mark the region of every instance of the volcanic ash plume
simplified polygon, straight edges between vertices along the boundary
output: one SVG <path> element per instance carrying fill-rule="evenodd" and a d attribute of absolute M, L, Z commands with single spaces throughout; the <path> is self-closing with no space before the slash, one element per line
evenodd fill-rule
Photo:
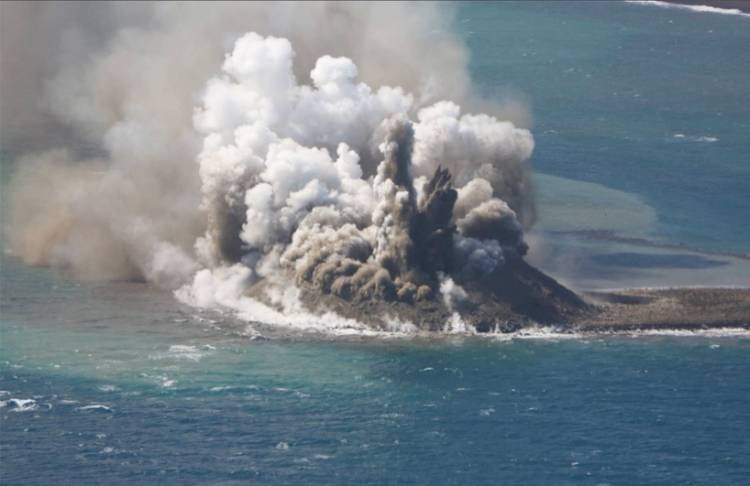
<path fill-rule="evenodd" d="M 204 267 L 192 284 L 177 292 L 182 299 L 201 305 L 223 304 L 241 308 L 242 295 L 228 296 L 222 275 L 235 279 L 234 293 L 244 293 L 260 282 L 267 302 L 293 285 L 351 302 L 376 301 L 410 303 L 440 300 L 441 288 L 461 288 L 446 279 L 466 281 L 499 271 L 508 260 L 518 260 L 526 252 L 521 222 L 532 210 L 525 163 L 534 147 L 530 132 L 488 115 L 461 114 L 459 105 L 444 100 L 415 111 L 415 97 L 401 88 L 385 86 L 375 89 L 357 80 L 357 67 L 349 58 L 322 56 L 310 73 L 311 85 L 299 83 L 293 72 L 294 52 L 289 40 L 250 33 L 239 39 L 223 63 L 221 75 L 210 80 L 194 117 L 195 128 L 205 136 L 198 160 L 201 180 L 202 205 L 207 215 L 207 231 L 196 243 L 197 256 Z"/>
<path fill-rule="evenodd" d="M 334 2 L 261 4 L 71 3 L 0 3 L 1 150 L 16 160 L 7 193 L 8 217 L 2 217 L 11 251 L 29 264 L 64 266 L 83 278 L 140 279 L 174 290 L 181 300 L 202 307 L 235 309 L 246 319 L 306 327 L 313 319 L 329 327 L 405 329 L 441 326 L 450 319 L 451 329 L 490 328 L 499 316 L 527 316 L 543 308 L 552 285 L 524 264 L 523 229 L 533 224 L 535 213 L 526 163 L 533 149 L 533 137 L 506 117 L 524 123 L 523 116 L 476 98 L 468 78 L 466 50 L 450 28 L 444 5 L 387 2 L 369 5 Z"/>
<path fill-rule="evenodd" d="M 391 84 L 419 94 L 411 109 L 445 98 L 467 101 L 473 97 L 468 78 L 466 49 L 449 27 L 450 7 L 427 3 L 267 2 L 4 2 L 0 3 L 0 156 L 4 172 L 13 176 L 2 189 L 4 243 L 26 263 L 65 267 L 78 277 L 98 279 L 142 279 L 172 289 L 190 280 L 197 269 L 194 242 L 206 230 L 206 214 L 200 209 L 201 181 L 195 161 L 204 137 L 194 129 L 192 114 L 208 79 L 220 71 L 226 53 L 247 30 L 288 38 L 297 49 L 292 68 L 298 78 L 307 80 L 319 57 L 328 54 L 356 59 L 360 78 L 374 85 Z M 283 58 L 292 64 L 288 41 L 244 44 L 247 49 L 262 46 L 263 52 L 237 54 L 225 69 L 238 83 L 256 83 L 263 105 L 250 98 L 236 99 L 240 92 L 252 97 L 253 91 L 229 84 L 227 93 L 211 88 L 213 112 L 228 118 L 202 121 L 205 134 L 245 124 L 242 118 L 248 110 L 283 115 L 290 105 L 288 67 L 275 61 Z M 335 152 L 340 129 L 358 146 L 367 142 L 373 122 L 352 114 L 345 120 L 352 126 L 304 125 L 304 133 L 294 129 L 297 119 L 286 117 L 287 129 L 277 135 Z M 227 212 L 212 212 L 211 229 L 235 225 L 233 236 L 217 243 L 222 252 L 238 260 L 244 253 L 237 236 L 245 219 L 243 199 L 211 202 L 226 205 Z M 315 73 L 320 83 L 336 88 L 324 65 Z M 388 93 L 382 93 L 383 109 L 397 112 L 404 107 L 388 105 Z M 359 106 L 360 116 L 383 117 L 376 110 Z M 214 183 L 246 184 L 233 176 Z M 376 163 L 360 150 L 363 166 Z M 222 99 L 233 105 L 217 109 Z M 240 64 L 251 57 L 258 65 Z M 321 103 L 311 103 L 310 109 L 321 109 Z M 306 116 L 300 104 L 296 117 Z M 318 93 L 318 99 L 337 95 Z"/>

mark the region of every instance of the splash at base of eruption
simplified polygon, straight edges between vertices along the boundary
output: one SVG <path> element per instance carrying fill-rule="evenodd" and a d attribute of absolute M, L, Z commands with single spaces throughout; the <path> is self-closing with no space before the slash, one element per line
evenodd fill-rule
<path fill-rule="evenodd" d="M 376 91 L 356 80 L 357 68 L 349 58 L 321 57 L 310 74 L 314 86 L 299 85 L 292 72 L 293 49 L 287 40 L 250 33 L 239 39 L 224 64 L 225 76 L 210 81 L 201 107 L 196 111 L 195 126 L 206 135 L 199 159 L 204 207 L 208 214 L 208 230 L 195 246 L 207 270 L 180 294 L 185 301 L 228 302 L 209 287 L 225 288 L 222 275 L 245 275 L 233 290 L 286 316 L 294 309 L 314 315 L 333 313 L 379 329 L 387 329 L 393 319 L 410 322 L 422 329 L 441 329 L 446 322 L 454 322 L 453 328 L 485 330 L 519 325 L 524 321 L 557 322 L 586 305 L 574 294 L 524 263 L 523 220 L 528 221 L 533 208 L 526 164 L 534 143 L 528 131 L 486 115 L 461 115 L 458 105 L 444 100 L 418 110 L 416 121 L 411 120 L 414 97 L 399 88 L 382 87 Z M 291 286 L 297 289 L 294 304 L 282 297 Z"/>
<path fill-rule="evenodd" d="M 588 307 L 577 295 L 523 261 L 522 257 L 527 249 L 518 223 L 506 205 L 500 205 L 500 212 L 479 205 L 471 223 L 460 229 L 452 221 L 457 192 L 452 186 L 450 172 L 440 167 L 423 187 L 418 201 L 410 173 L 413 132 L 408 120 L 394 119 L 388 121 L 389 131 L 383 146 L 385 156 L 375 179 L 376 187 L 384 187 L 379 219 L 391 222 L 378 230 L 377 244 L 356 244 L 338 252 L 336 245 L 320 246 L 312 257 L 304 244 L 306 261 L 294 276 L 291 272 L 256 282 L 245 294 L 249 297 L 283 311 L 284 305 L 275 298 L 281 291 L 278 283 L 294 280 L 299 290 L 298 303 L 312 315 L 335 314 L 379 330 L 390 330 L 394 319 L 411 323 L 418 329 L 436 331 L 451 329 L 510 332 L 526 325 L 540 323 L 561 323 L 581 314 Z M 474 252 L 489 252 L 496 248 L 496 256 L 492 266 L 471 265 Z M 312 234 L 319 234 L 324 229 L 314 224 Z"/>

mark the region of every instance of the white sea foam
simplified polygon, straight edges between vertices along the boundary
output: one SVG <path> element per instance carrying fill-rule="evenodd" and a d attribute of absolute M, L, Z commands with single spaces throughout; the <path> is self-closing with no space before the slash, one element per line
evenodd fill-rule
<path fill-rule="evenodd" d="M 4 407 L 8 407 L 14 412 L 27 412 L 34 411 L 38 409 L 38 405 L 35 399 L 20 399 L 13 398 L 2 402 Z"/>
<path fill-rule="evenodd" d="M 148 358 L 155 360 L 186 360 L 196 362 L 200 361 L 207 353 L 211 348 L 204 346 L 199 347 L 191 345 L 171 345 L 166 352 L 158 353 L 152 355 Z"/>
<path fill-rule="evenodd" d="M 150 380 L 154 382 L 163 388 L 171 388 L 175 386 L 177 382 L 176 380 L 170 378 L 166 375 L 153 375 L 142 373 L 141 376 Z"/>
<path fill-rule="evenodd" d="M 92 404 L 75 408 L 76 411 L 92 411 L 113 412 L 112 408 L 106 405 L 100 404 Z"/>
<path fill-rule="evenodd" d="M 535 326 L 509 333 L 497 332 L 482 334 L 477 335 L 481 337 L 487 337 L 501 341 L 522 340 L 549 340 L 578 339 L 588 337 L 584 333 L 569 331 L 556 327 L 542 326 L 543 327 Z"/>
<path fill-rule="evenodd" d="M 476 334 L 480 337 L 503 341 L 524 340 L 582 340 L 600 337 L 604 338 L 621 336 L 635 338 L 660 336 L 669 337 L 686 337 L 713 338 L 736 337 L 750 337 L 750 329 L 734 327 L 689 330 L 687 329 L 624 329 L 620 330 L 612 329 L 600 331 L 569 331 L 559 327 L 531 327 L 510 333 L 496 333 Z"/>
<path fill-rule="evenodd" d="M 196 346 L 186 345 L 170 345 L 168 352 L 170 356 L 179 359 L 186 359 L 192 361 L 200 361 L 204 355 Z"/>
<path fill-rule="evenodd" d="M 742 328 L 717 328 L 713 329 L 699 329 L 695 330 L 677 329 L 651 329 L 623 332 L 619 334 L 625 334 L 632 337 L 653 336 L 695 337 L 713 338 L 732 337 L 750 337 L 750 329 Z"/>
<path fill-rule="evenodd" d="M 738 9 L 730 9 L 704 5 L 690 5 L 653 0 L 626 0 L 626 3 L 667 8 L 686 10 L 701 13 L 709 13 L 729 15 L 744 17 L 750 17 L 750 14 L 744 12 Z"/>
<path fill-rule="evenodd" d="M 451 320 L 441 332 L 420 331 L 415 333 L 393 332 L 367 330 L 359 332 L 355 331 L 347 333 L 336 332 L 324 333 L 328 337 L 345 339 L 355 337 L 382 339 L 416 340 L 467 339 L 475 338 L 480 339 L 489 339 L 502 342 L 523 341 L 537 341 L 588 340 L 594 338 L 622 337 L 635 338 L 642 338 L 662 336 L 667 337 L 706 338 L 729 338 L 733 337 L 750 338 L 750 328 L 734 327 L 703 329 L 679 329 L 675 328 L 653 329 L 622 329 L 588 330 L 583 331 L 573 328 L 567 329 L 563 326 L 535 326 L 518 330 L 513 332 L 502 332 L 498 330 L 486 333 L 479 333 L 471 326 L 462 329 L 461 324 Z M 419 372 L 433 371 L 429 366 Z"/>
<path fill-rule="evenodd" d="M 685 142 L 704 143 L 713 143 L 719 141 L 719 138 L 717 137 L 706 135 L 698 135 L 692 136 L 681 133 L 677 133 L 672 136 L 673 140 Z"/>
<path fill-rule="evenodd" d="M 316 331 L 339 335 L 366 334 L 370 331 L 366 325 L 355 320 L 342 317 L 332 312 L 314 315 L 307 311 L 299 300 L 299 289 L 290 285 L 284 289 L 274 288 L 268 297 L 278 308 L 273 308 L 253 298 L 242 295 L 250 270 L 241 264 L 199 271 L 192 284 L 183 287 L 175 292 L 177 299 L 186 304 L 205 309 L 215 309 L 233 312 L 239 319 L 297 330 Z"/>
<path fill-rule="evenodd" d="M 209 391 L 213 392 L 236 391 L 244 391 L 248 390 L 253 391 L 259 390 L 259 387 L 255 385 L 246 385 L 242 386 L 215 386 L 210 388 Z"/>

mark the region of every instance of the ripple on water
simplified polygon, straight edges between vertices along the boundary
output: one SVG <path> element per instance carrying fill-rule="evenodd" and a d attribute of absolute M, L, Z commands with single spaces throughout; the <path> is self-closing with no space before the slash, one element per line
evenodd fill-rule
<path fill-rule="evenodd" d="M 77 411 L 81 411 L 86 412 L 90 411 L 107 412 L 113 412 L 113 409 L 109 406 L 101 404 L 95 404 L 97 403 L 83 406 L 74 408 Z"/>

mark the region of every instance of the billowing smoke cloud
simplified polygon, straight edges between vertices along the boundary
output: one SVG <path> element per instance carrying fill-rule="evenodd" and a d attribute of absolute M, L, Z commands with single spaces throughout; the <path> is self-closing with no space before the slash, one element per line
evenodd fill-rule
<path fill-rule="evenodd" d="M 408 117 L 413 113 L 415 96 L 396 86 L 374 89 L 357 79 L 358 68 L 349 58 L 320 57 L 309 75 L 313 85 L 300 84 L 293 72 L 294 51 L 289 40 L 250 33 L 240 38 L 222 66 L 223 75 L 211 79 L 195 116 L 196 128 L 206 136 L 199 158 L 204 208 L 208 215 L 208 229 L 196 244 L 202 264 L 215 269 L 240 262 L 252 271 L 251 282 L 290 271 L 298 282 L 345 299 L 411 302 L 432 299 L 440 290 L 440 274 L 455 274 L 468 278 L 475 274 L 489 273 L 502 266 L 507 258 L 519 258 L 526 250 L 517 214 L 527 210 L 524 161 L 529 157 L 534 143 L 528 131 L 486 115 L 462 115 L 457 104 L 441 101 L 418 110 L 415 122 Z M 366 161 L 379 160 L 374 170 Z M 459 175 L 454 182 L 450 167 Z"/>
<path fill-rule="evenodd" d="M 288 279 L 346 299 L 378 299 L 405 302 L 434 299 L 449 274 L 461 279 L 489 273 L 525 253 L 522 228 L 534 222 L 534 206 L 525 163 L 534 147 L 530 132 L 503 118 L 503 110 L 473 98 L 467 74 L 465 49 L 449 30 L 449 19 L 432 4 L 333 4 L 111 4 L 2 4 L 0 53 L 2 149 L 17 159 L 11 184 L 10 245 L 28 263 L 67 266 L 85 278 L 142 278 L 174 289 L 189 282 L 178 294 L 199 305 L 223 304 L 259 280 Z M 492 114 L 462 114 L 461 107 L 487 106 Z"/>

